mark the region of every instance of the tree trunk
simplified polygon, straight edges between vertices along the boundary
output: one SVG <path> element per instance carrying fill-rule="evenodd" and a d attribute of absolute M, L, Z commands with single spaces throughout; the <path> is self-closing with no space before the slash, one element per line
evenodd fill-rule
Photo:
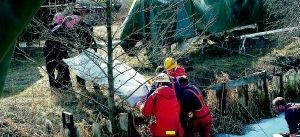
<path fill-rule="evenodd" d="M 116 114 L 116 110 L 114 100 L 114 86 L 113 67 L 113 56 L 112 37 L 112 30 L 111 28 L 112 24 L 111 7 L 111 2 L 110 0 L 106 0 L 106 4 L 107 22 L 107 38 L 108 42 L 107 47 L 108 58 L 108 62 L 107 66 L 108 66 L 107 70 L 108 74 L 108 85 L 109 95 L 108 99 L 109 115 L 109 119 L 111 120 L 112 128 L 112 134 L 114 134 L 117 128 Z"/>

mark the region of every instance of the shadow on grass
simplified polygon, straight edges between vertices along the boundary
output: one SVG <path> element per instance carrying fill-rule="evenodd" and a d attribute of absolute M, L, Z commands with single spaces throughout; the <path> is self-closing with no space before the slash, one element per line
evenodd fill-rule
<path fill-rule="evenodd" d="M 3 98 L 10 96 L 12 96 L 18 94 L 28 88 L 34 83 L 43 77 L 42 76 L 42 75 L 39 68 L 45 64 L 42 48 L 38 47 L 32 51 L 28 52 L 25 55 L 29 58 L 25 59 L 22 59 L 14 57 L 12 58 L 11 63 L 5 83 L 4 87 L 4 91 L 2 95 L 0 96 Z"/>

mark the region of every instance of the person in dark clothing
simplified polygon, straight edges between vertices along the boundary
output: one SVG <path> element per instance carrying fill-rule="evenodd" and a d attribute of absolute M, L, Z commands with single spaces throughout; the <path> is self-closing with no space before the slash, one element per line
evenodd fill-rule
<path fill-rule="evenodd" d="M 284 112 L 285 114 L 285 119 L 288 125 L 289 129 L 289 136 L 292 137 L 296 137 L 297 132 L 298 132 L 300 121 L 300 105 L 298 104 L 292 103 L 288 103 L 288 105 L 283 97 L 276 97 L 272 102 L 273 108 L 279 112 Z"/>
<path fill-rule="evenodd" d="M 79 43 L 83 46 L 80 46 L 84 49 L 91 48 L 96 52 L 97 52 L 97 45 L 95 40 L 93 36 L 93 26 L 84 22 L 81 16 L 81 13 L 77 11 L 74 11 L 72 16 L 74 20 L 75 18 L 75 23 L 77 27 L 77 34 L 79 34 L 80 41 Z"/>
<path fill-rule="evenodd" d="M 61 25 L 56 25 L 51 31 L 49 37 L 46 41 L 45 43 L 44 54 L 46 57 L 47 67 L 46 67 L 49 74 L 49 78 L 50 86 L 53 87 L 64 90 L 68 90 L 71 86 L 70 72 L 68 66 L 68 65 L 63 62 L 63 59 L 68 58 L 68 54 L 67 49 L 68 49 L 68 45 L 70 45 L 69 40 L 70 42 L 72 37 L 69 34 L 74 26 L 72 18 L 68 16 L 69 17 L 66 17 Z M 56 79 L 55 78 L 54 73 L 55 69 L 56 69 L 58 73 Z"/>
<path fill-rule="evenodd" d="M 53 24 L 52 22 L 49 26 L 49 31 L 47 35 L 46 34 L 46 39 L 45 44 L 43 48 L 44 55 L 46 62 L 46 68 L 48 76 L 49 82 L 51 88 L 59 88 L 59 86 L 55 81 L 55 69 L 57 68 L 58 64 L 58 56 L 61 56 L 58 49 L 54 43 L 55 43 L 52 39 L 52 28 L 53 30 L 55 26 L 60 25 L 62 24 L 63 20 L 64 17 L 62 13 L 56 13 L 53 19 Z"/>
<path fill-rule="evenodd" d="M 211 137 L 212 125 L 212 115 L 210 111 L 203 98 L 201 91 L 196 87 L 192 85 L 190 85 L 188 80 L 186 76 L 181 76 L 183 77 L 179 77 L 178 81 L 181 87 L 179 100 L 181 108 L 180 119 L 182 125 L 184 130 L 184 137 L 194 137 L 199 136 L 196 134 L 200 134 L 201 137 Z"/>
<path fill-rule="evenodd" d="M 93 27 L 90 25 L 84 22 L 81 18 L 80 14 L 76 12 L 74 13 L 73 13 L 72 17 L 74 20 L 76 25 L 75 26 L 75 30 L 78 35 L 77 44 L 80 45 L 76 47 L 79 53 L 80 53 L 84 50 L 90 48 L 94 49 L 95 52 L 97 52 L 97 48 L 93 45 L 96 45 L 96 43 L 93 37 Z M 85 84 L 85 80 L 78 76 L 76 76 L 77 84 L 78 88 L 81 90 L 86 90 Z M 95 90 L 99 90 L 100 89 L 99 85 L 98 85 L 94 83 L 93 86 Z"/>

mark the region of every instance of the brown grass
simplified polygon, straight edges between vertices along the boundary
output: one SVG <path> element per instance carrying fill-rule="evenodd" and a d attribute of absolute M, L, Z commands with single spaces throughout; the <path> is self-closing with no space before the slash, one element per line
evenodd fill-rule
<path fill-rule="evenodd" d="M 97 107 L 94 103 L 89 104 L 90 100 L 84 101 L 80 110 L 77 108 L 78 98 L 74 92 L 59 94 L 51 94 L 45 71 L 35 64 L 27 63 L 12 62 L 12 66 L 6 84 L 5 90 L 10 93 L 0 100 L 0 136 L 31 136 L 35 137 L 52 136 L 62 136 L 62 131 L 61 113 L 64 111 L 73 112 L 75 121 L 80 129 L 83 137 L 89 136 L 91 129 L 91 123 L 97 121 L 101 125 L 103 136 L 108 136 L 104 128 L 103 116 L 98 116 Z M 212 110 L 214 117 L 214 133 L 242 133 L 243 129 L 242 125 L 248 122 L 251 122 L 264 116 L 263 112 L 259 109 L 263 98 L 261 90 L 257 84 L 248 85 L 249 103 L 247 106 L 241 101 L 242 89 L 237 89 L 227 92 L 227 115 L 221 116 L 218 107 L 218 102 L 214 91 L 208 91 L 207 101 L 209 106 Z M 298 56 L 300 52 L 299 43 L 299 39 L 295 42 L 291 42 L 291 44 L 281 48 L 276 49 L 266 56 L 262 57 L 257 60 L 251 60 L 250 66 L 245 65 L 248 60 L 239 56 L 227 58 L 207 60 L 202 64 L 198 64 L 199 56 L 195 58 L 193 66 L 196 71 L 191 73 L 202 76 L 209 71 L 215 73 L 222 71 L 221 75 L 216 75 L 216 79 L 214 82 L 220 83 L 230 80 L 229 76 L 240 74 L 241 70 L 236 70 L 236 64 L 242 64 L 239 68 L 251 67 L 251 69 L 261 69 L 272 68 L 269 62 L 273 60 L 278 55 L 287 55 Z M 118 59 L 125 60 L 125 63 L 134 67 L 145 67 L 148 62 L 146 56 L 142 55 L 138 58 L 132 58 L 127 56 L 123 56 Z M 95 27 L 95 32 L 100 39 L 106 39 L 106 30 L 104 26 Z M 149 136 L 149 129 L 145 123 L 138 125 L 139 131 L 145 136 Z M 87 88 L 90 92 L 89 97 L 97 98 L 97 93 L 91 92 L 91 85 Z M 39 55 L 37 61 L 40 66 L 45 64 L 41 55 Z M 124 54 L 118 46 L 116 55 L 120 55 Z M 275 93 L 272 86 L 269 91 L 271 98 Z M 118 30 L 118 25 L 113 26 L 113 30 Z M 79 92 L 74 86 L 73 91 Z M 198 73 L 199 70 L 205 70 L 201 73 Z M 116 39 L 120 35 L 116 33 Z M 72 76 L 73 82 L 71 83 L 76 83 Z M 118 107 L 123 107 L 121 103 Z M 140 113 L 135 110 L 134 113 Z M 107 89 L 100 89 L 104 91 Z M 251 115 L 254 119 L 249 117 Z"/>
<path fill-rule="evenodd" d="M 225 115 L 221 115 L 221 113 L 219 107 L 219 102 L 216 95 L 216 91 L 210 90 L 207 91 L 207 99 L 208 105 L 211 109 L 213 113 L 213 131 L 216 133 L 221 133 L 242 134 L 243 132 L 243 125 L 247 123 L 251 123 L 256 122 L 258 118 L 264 117 L 264 114 L 259 109 L 261 104 L 257 102 L 262 102 L 261 95 L 258 91 L 258 87 L 256 87 L 253 83 L 252 85 L 248 85 L 248 91 L 247 93 L 249 97 L 248 105 L 247 103 L 246 105 L 243 96 L 244 89 L 238 88 L 231 90 L 227 91 L 226 99 L 227 101 L 226 108 L 227 110 Z M 220 75 L 216 75 L 216 81 L 219 82 L 225 82 L 229 80 L 229 78 L 228 74 L 222 73 Z"/>

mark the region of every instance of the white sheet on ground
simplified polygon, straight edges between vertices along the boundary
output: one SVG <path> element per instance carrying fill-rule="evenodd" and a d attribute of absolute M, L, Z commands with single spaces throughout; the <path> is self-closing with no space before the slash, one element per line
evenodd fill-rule
<path fill-rule="evenodd" d="M 222 134 L 219 134 L 215 137 L 272 137 L 273 134 L 281 133 L 285 133 L 288 132 L 288 126 L 284 118 L 284 114 L 280 114 L 280 115 L 274 118 L 266 119 L 264 119 L 258 122 L 258 124 L 250 124 L 246 126 L 245 127 L 245 134 L 243 135 Z"/>
<path fill-rule="evenodd" d="M 147 80 L 140 74 L 132 68 L 121 62 L 117 60 L 114 60 L 113 65 L 114 86 L 116 90 L 116 94 L 120 96 L 121 98 L 126 100 L 132 107 L 140 100 L 145 97 L 149 90 L 149 85 L 145 84 Z M 107 57 L 101 56 L 97 53 L 96 53 L 91 49 L 87 49 L 78 55 L 74 57 L 63 60 L 72 70 L 75 74 L 84 79 L 102 85 L 108 85 L 107 70 L 107 64 L 104 62 L 107 62 Z"/>

